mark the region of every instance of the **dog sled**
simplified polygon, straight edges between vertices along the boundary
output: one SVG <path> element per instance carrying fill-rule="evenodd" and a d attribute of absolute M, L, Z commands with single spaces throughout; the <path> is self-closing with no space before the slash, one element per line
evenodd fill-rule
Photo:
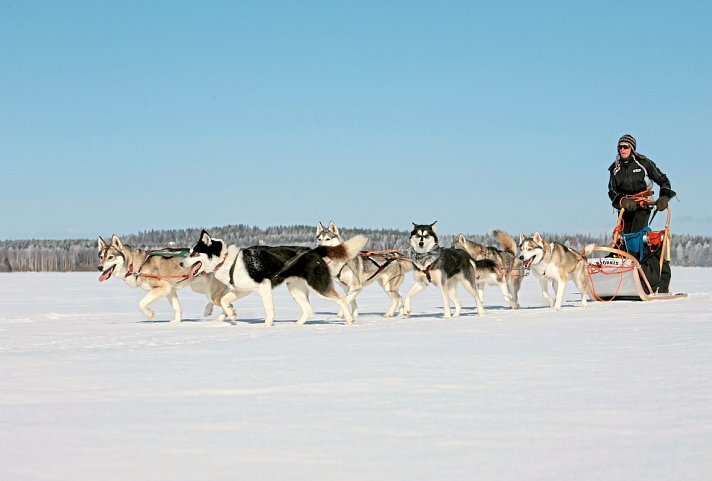
<path fill-rule="evenodd" d="M 671 237 L 670 228 L 671 210 L 668 206 L 666 223 L 664 230 L 654 231 L 648 226 L 639 232 L 623 235 L 623 208 L 621 208 L 610 246 L 598 246 L 593 248 L 593 252 L 588 259 L 589 285 L 589 295 L 597 301 L 628 300 L 638 300 L 645 301 L 679 299 L 688 295 L 684 293 L 669 293 L 670 272 L 669 263 L 671 256 Z M 652 205 L 652 199 L 644 198 L 640 200 Z"/>

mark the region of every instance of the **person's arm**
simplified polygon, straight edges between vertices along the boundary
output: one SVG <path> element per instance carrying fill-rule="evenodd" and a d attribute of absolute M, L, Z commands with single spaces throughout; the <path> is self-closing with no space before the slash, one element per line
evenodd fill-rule
<path fill-rule="evenodd" d="M 648 159 L 649 165 L 648 173 L 652 181 L 659 185 L 660 188 L 659 197 L 664 197 L 671 198 L 675 196 L 676 192 L 671 189 L 671 185 L 669 180 L 666 174 L 661 171 L 652 160 Z"/>
<path fill-rule="evenodd" d="M 612 202 L 613 207 L 620 209 L 620 202 L 624 194 L 618 193 L 618 186 L 613 173 L 614 166 L 609 167 L 609 174 L 610 174 L 608 186 L 608 195 Z"/>

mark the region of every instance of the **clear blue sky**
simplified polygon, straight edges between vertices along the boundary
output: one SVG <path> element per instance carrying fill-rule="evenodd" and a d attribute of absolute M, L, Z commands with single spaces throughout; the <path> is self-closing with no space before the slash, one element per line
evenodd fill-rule
<path fill-rule="evenodd" d="M 495 228 L 517 232 L 609 232 L 615 220 L 607 195 L 607 168 L 613 160 L 618 136 L 629 132 L 638 138 L 638 150 L 653 159 L 668 175 L 681 202 L 673 201 L 673 232 L 711 235 L 712 94 L 712 1 L 583 2 L 361 1 L 30 2 L 1 0 L 0 5 L 0 163 L 0 239 L 39 238 L 90 238 L 164 228 L 207 227 L 236 223 L 263 226 L 334 221 L 341 226 L 410 228 L 410 223 L 439 221 L 441 232 L 485 232 Z"/>

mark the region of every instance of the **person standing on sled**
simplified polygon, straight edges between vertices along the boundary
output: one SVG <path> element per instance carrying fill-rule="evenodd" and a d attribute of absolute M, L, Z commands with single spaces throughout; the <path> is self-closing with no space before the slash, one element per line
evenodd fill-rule
<path fill-rule="evenodd" d="M 653 193 L 652 189 L 654 181 L 660 188 L 659 196 L 654 205 L 660 212 L 666 210 L 670 199 L 676 195 L 671 186 L 667 176 L 660 170 L 652 160 L 636 151 L 636 139 L 631 135 L 625 134 L 618 141 L 617 150 L 618 154 L 615 161 L 609 168 L 610 177 L 608 187 L 608 194 L 612 202 L 613 207 L 617 209 L 625 209 L 623 216 L 623 234 L 638 232 L 648 225 L 651 214 L 651 207 L 644 201 L 638 201 L 634 197 L 651 197 Z"/>

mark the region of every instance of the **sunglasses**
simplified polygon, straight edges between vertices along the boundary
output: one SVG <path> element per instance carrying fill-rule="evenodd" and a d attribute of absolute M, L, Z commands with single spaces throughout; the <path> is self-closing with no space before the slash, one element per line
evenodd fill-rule
<path fill-rule="evenodd" d="M 631 145 L 621 144 L 619 145 L 618 146 L 618 150 L 626 150 L 631 149 Z"/>

